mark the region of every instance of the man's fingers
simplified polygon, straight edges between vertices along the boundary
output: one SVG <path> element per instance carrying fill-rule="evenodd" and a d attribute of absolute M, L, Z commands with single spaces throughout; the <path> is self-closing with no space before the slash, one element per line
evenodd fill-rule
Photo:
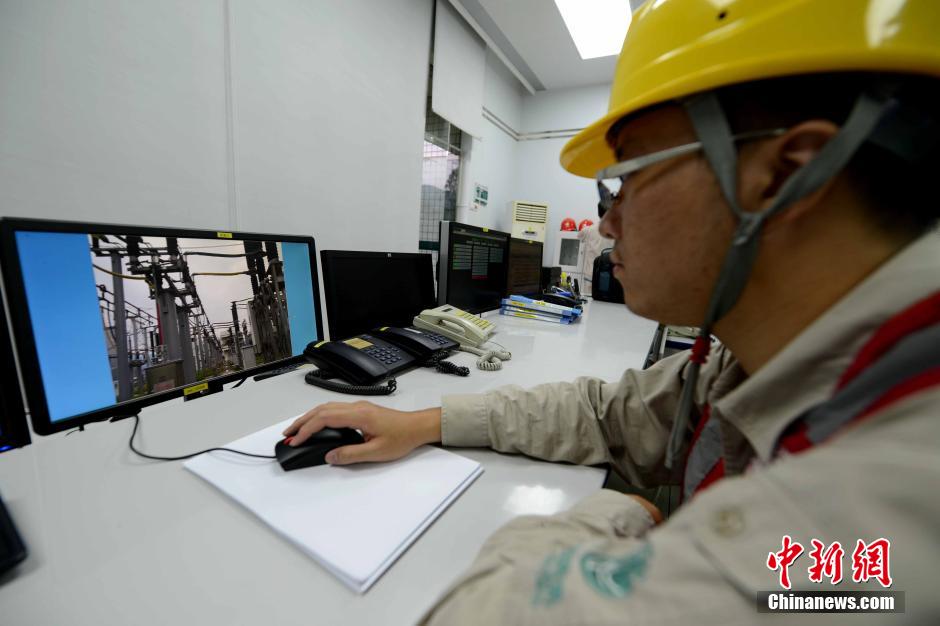
<path fill-rule="evenodd" d="M 313 414 L 294 432 L 289 445 L 294 446 L 300 445 L 317 432 L 325 427 L 336 428 L 347 428 L 362 429 L 365 423 L 363 416 L 350 404 L 342 403 L 332 403 L 332 406 L 324 405 L 315 409 Z M 287 436 L 292 436 L 288 432 Z"/>
<path fill-rule="evenodd" d="M 343 403 L 330 402 L 314 407 L 296 419 L 294 421 L 288 428 L 283 431 L 283 435 L 288 436 L 296 434 L 301 428 L 305 424 L 319 415 L 325 410 L 329 408 L 342 405 Z"/>
<path fill-rule="evenodd" d="M 385 460 L 385 455 L 382 454 L 382 447 L 378 440 L 373 439 L 365 443 L 348 446 L 339 447 L 329 452 L 326 456 L 326 461 L 332 465 L 345 465 L 364 462 L 371 462 Z"/>
<path fill-rule="evenodd" d="M 320 406 L 313 408 L 294 420 L 283 432 L 282 434 L 287 437 L 291 436 L 297 433 L 304 423 L 311 419 L 319 407 Z"/>

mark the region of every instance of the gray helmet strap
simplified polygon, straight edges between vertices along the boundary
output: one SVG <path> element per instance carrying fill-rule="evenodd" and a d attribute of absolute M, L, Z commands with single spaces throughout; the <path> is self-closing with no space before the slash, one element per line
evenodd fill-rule
<path fill-rule="evenodd" d="M 862 93 L 858 98 L 842 129 L 823 147 L 815 158 L 794 172 L 782 186 L 771 206 L 757 213 L 743 212 L 737 200 L 737 152 L 730 127 L 716 93 L 708 92 L 685 101 L 684 105 L 703 147 L 704 154 L 712 169 L 727 203 L 739 221 L 711 296 L 698 340 L 700 353 L 707 345 L 714 323 L 723 318 L 735 304 L 748 281 L 758 250 L 761 229 L 768 218 L 817 190 L 844 168 L 852 156 L 871 134 L 888 109 L 896 103 L 891 94 Z M 666 449 L 665 466 L 671 469 L 683 446 L 690 424 L 690 419 L 700 366 L 704 358 L 693 358 L 688 367 L 677 413 Z"/>

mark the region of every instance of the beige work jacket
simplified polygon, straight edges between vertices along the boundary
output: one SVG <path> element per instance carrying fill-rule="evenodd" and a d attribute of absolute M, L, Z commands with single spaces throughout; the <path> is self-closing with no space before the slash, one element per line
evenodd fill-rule
<path fill-rule="evenodd" d="M 877 270 L 806 329 L 752 377 L 746 377 L 726 349 L 714 347 L 695 391 L 698 408 L 711 404 L 712 418 L 720 420 L 726 477 L 687 501 L 668 521 L 654 528 L 647 512 L 630 497 L 603 489 L 558 516 L 519 516 L 487 540 L 474 564 L 424 618 L 434 624 L 733 624 L 775 623 L 828 624 L 940 623 L 940 489 L 940 391 L 934 388 L 908 397 L 802 454 L 774 458 L 774 445 L 782 430 L 799 414 L 830 397 L 837 380 L 875 329 L 891 316 L 940 289 L 940 236 L 933 232 L 914 242 Z M 442 414 L 443 443 L 449 446 L 483 446 L 550 460 L 587 464 L 609 462 L 636 485 L 657 485 L 679 478 L 663 468 L 664 450 L 688 362 L 687 352 L 665 359 L 646 371 L 628 370 L 617 383 L 587 378 L 529 388 L 505 387 L 488 394 L 445 397 Z M 784 534 L 804 545 L 805 551 L 788 569 L 793 590 L 848 591 L 882 589 L 878 582 L 854 584 L 852 554 L 858 540 L 890 539 L 891 591 L 905 591 L 905 614 L 758 614 L 757 592 L 780 591 L 779 572 L 768 568 L 768 553 L 781 551 Z M 828 545 L 837 540 L 845 549 L 841 584 L 809 582 L 813 538 Z"/>

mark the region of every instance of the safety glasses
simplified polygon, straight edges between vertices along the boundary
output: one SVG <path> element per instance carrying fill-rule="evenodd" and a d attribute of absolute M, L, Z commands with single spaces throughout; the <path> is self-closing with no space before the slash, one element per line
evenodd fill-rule
<path fill-rule="evenodd" d="M 664 161 L 688 154 L 694 153 L 702 149 L 702 142 L 697 141 L 692 143 L 682 145 L 645 155 L 617 163 L 601 170 L 596 174 L 597 186 L 601 205 L 605 211 L 609 211 L 616 203 L 620 202 L 627 178 L 630 174 Z M 770 130 L 754 131 L 733 135 L 732 139 L 735 143 L 779 136 L 786 132 L 786 128 L 777 128 Z"/>

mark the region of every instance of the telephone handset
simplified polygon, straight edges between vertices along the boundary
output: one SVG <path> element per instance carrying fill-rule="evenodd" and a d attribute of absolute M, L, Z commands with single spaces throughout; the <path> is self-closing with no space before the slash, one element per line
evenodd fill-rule
<path fill-rule="evenodd" d="M 340 341 L 310 343 L 304 351 L 305 357 L 320 368 L 307 374 L 304 379 L 310 384 L 335 391 L 361 395 L 389 395 L 396 389 L 397 383 L 393 378 L 383 386 L 377 383 L 414 366 L 429 364 L 449 373 L 461 373 L 454 370 L 461 369 L 441 361 L 451 349 L 458 347 L 456 343 L 436 333 L 423 331 L 413 328 L 399 328 L 383 327 L 370 333 Z M 353 383 L 345 384 L 328 379 L 338 377 Z"/>
<path fill-rule="evenodd" d="M 490 339 L 494 333 L 496 328 L 493 323 L 459 309 L 450 305 L 445 305 L 432 309 L 427 309 L 414 318 L 414 325 L 419 328 L 429 330 L 451 338 L 462 346 L 477 347 Z"/>
<path fill-rule="evenodd" d="M 511 359 L 511 353 L 504 349 L 484 348 L 480 347 L 490 339 L 496 331 L 495 324 L 450 305 L 444 305 L 433 309 L 425 310 L 414 318 L 414 325 L 419 328 L 429 330 L 449 337 L 460 344 L 460 350 L 478 355 L 477 367 L 482 370 L 494 371 L 502 368 L 502 362 Z"/>
<path fill-rule="evenodd" d="M 446 353 L 458 347 L 456 342 L 438 333 L 411 327 L 402 328 L 390 327 L 382 327 L 373 332 L 386 341 L 396 345 L 410 354 L 420 361 L 424 361 Z"/>
<path fill-rule="evenodd" d="M 358 336 L 340 341 L 323 341 L 309 344 L 303 353 L 307 359 L 318 366 L 319 370 L 307 373 L 305 379 L 308 383 L 337 391 L 347 391 L 338 387 L 350 387 L 330 381 L 327 378 L 339 377 L 355 385 L 355 390 L 349 389 L 349 393 L 360 393 L 364 395 L 381 395 L 393 392 L 396 386 L 393 380 L 385 386 L 374 387 L 380 382 L 413 365 L 414 358 L 396 346 L 368 334 Z"/>

